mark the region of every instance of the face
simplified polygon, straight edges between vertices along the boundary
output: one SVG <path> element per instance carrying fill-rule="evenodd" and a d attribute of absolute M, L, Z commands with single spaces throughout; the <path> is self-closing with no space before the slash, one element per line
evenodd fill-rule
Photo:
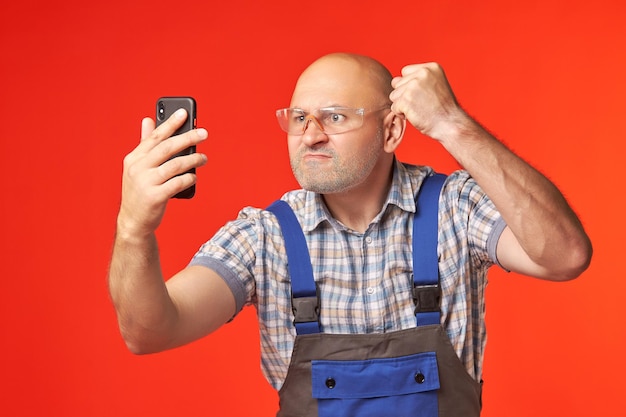
<path fill-rule="evenodd" d="M 345 192 L 359 186 L 367 186 L 368 179 L 378 174 L 376 169 L 383 154 L 384 131 L 382 121 L 388 110 L 365 113 L 363 124 L 360 128 L 339 134 L 326 135 L 316 123 L 309 123 L 303 135 L 288 135 L 288 142 L 291 166 L 294 175 L 302 188 L 319 193 L 326 194 Z M 303 73 L 296 86 L 290 107 L 299 108 L 314 116 L 317 109 L 325 107 L 345 107 L 373 109 L 379 109 L 387 103 L 383 94 L 368 80 L 368 76 L 362 65 L 350 60 L 332 58 L 324 61 L 318 61 Z"/>

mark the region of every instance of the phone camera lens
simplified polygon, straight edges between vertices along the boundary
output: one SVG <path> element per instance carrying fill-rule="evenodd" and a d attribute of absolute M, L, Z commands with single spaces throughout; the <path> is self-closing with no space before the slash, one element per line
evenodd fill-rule
<path fill-rule="evenodd" d="M 158 105 L 158 117 L 160 121 L 164 120 L 165 116 L 165 106 L 163 102 L 159 102 Z"/>

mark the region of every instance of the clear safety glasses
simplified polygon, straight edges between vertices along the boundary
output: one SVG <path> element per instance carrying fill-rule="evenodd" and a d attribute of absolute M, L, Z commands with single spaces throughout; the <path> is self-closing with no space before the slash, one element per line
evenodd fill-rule
<path fill-rule="evenodd" d="M 291 135 L 302 135 L 306 130 L 310 122 L 313 121 L 321 131 L 327 134 L 336 134 L 343 133 L 360 128 L 363 124 L 365 114 L 369 112 L 375 112 L 390 108 L 388 106 L 379 109 L 369 110 L 362 108 L 336 107 L 329 107 L 321 108 L 311 114 L 307 114 L 304 110 L 296 108 L 286 108 L 277 110 L 276 114 L 280 127 L 287 133 Z"/>

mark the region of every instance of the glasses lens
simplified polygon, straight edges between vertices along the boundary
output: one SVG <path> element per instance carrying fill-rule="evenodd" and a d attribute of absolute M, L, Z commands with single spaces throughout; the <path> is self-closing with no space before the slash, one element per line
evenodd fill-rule
<path fill-rule="evenodd" d="M 360 127 L 363 122 L 363 109 L 359 109 L 339 107 L 335 107 L 333 108 L 323 108 L 319 110 L 319 119 L 323 127 L 325 132 L 330 134 L 343 133 Z"/>
<path fill-rule="evenodd" d="M 306 121 L 306 117 L 305 113 L 301 110 L 297 109 L 285 108 L 287 109 L 281 109 L 276 112 L 277 119 L 281 128 L 286 132 L 290 134 L 301 134 Z"/>

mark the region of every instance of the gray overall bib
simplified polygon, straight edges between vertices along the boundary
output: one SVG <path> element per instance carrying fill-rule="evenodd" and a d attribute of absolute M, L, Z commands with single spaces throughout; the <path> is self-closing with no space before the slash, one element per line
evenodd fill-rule
<path fill-rule="evenodd" d="M 481 409 L 481 385 L 468 374 L 454 350 L 440 322 L 440 294 L 437 251 L 438 211 L 439 194 L 446 176 L 436 174 L 425 179 L 416 200 L 416 211 L 413 221 L 413 295 L 417 324 L 415 328 L 386 333 L 370 334 L 327 334 L 321 332 L 319 321 L 319 295 L 314 281 L 310 259 L 304 235 L 294 213 L 285 201 L 278 201 L 267 208 L 278 218 L 285 241 L 292 290 L 292 305 L 297 334 L 287 375 L 279 394 L 280 409 L 276 417 L 381 417 L 385 416 L 448 417 L 478 417 Z"/>

